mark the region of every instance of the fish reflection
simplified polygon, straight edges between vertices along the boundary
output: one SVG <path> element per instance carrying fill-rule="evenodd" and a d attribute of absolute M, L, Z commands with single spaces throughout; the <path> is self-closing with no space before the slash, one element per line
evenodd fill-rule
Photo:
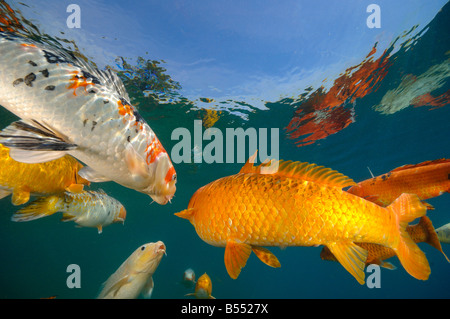
<path fill-rule="evenodd" d="M 349 68 L 339 77 L 335 80 L 332 87 L 327 91 L 323 86 L 312 93 L 305 100 L 302 96 L 299 106 L 290 122 L 286 128 L 288 138 L 296 140 L 297 146 L 303 146 L 311 144 L 330 135 L 335 134 L 354 122 L 354 104 L 357 98 L 361 98 L 375 90 L 386 75 L 391 64 L 389 59 L 389 55 L 391 48 L 385 50 L 379 58 L 374 61 L 373 57 L 377 50 L 375 45 L 372 50 L 360 64 Z"/>
<path fill-rule="evenodd" d="M 431 92 L 440 88 L 445 84 L 450 72 L 450 59 L 447 59 L 443 62 L 433 66 L 423 73 L 419 75 L 408 74 L 403 77 L 401 82 L 397 88 L 387 91 L 378 105 L 374 106 L 375 110 L 383 114 L 393 114 L 406 108 L 413 104 L 416 107 L 431 103 L 431 105 L 440 107 L 448 104 L 448 100 L 449 92 L 445 93 L 435 98 L 432 97 Z"/>

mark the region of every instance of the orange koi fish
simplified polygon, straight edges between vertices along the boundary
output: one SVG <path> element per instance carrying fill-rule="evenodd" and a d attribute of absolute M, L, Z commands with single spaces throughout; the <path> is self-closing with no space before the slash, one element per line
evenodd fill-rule
<path fill-rule="evenodd" d="M 350 193 L 362 197 L 379 205 L 384 206 L 388 206 L 403 193 L 417 194 L 421 200 L 424 200 L 441 195 L 442 193 L 450 191 L 450 159 L 439 159 L 437 160 L 427 161 L 417 164 L 401 166 L 385 174 L 365 180 L 347 190 Z"/>
<path fill-rule="evenodd" d="M 9 149 L 1 144 L 0 145 L 0 181 L 0 199 L 12 194 L 11 202 L 15 205 L 20 205 L 29 201 L 30 194 L 37 195 L 47 195 L 66 192 L 64 191 L 79 192 L 83 191 L 83 185 L 88 185 L 91 183 L 77 174 L 84 166 L 71 156 L 67 155 L 59 159 L 43 163 L 35 164 L 30 164 L 18 162 L 12 159 L 9 155 Z"/>
<path fill-rule="evenodd" d="M 185 296 L 194 296 L 198 299 L 217 299 L 211 295 L 212 291 L 212 283 L 210 277 L 206 274 L 208 273 L 204 273 L 198 280 L 195 286 L 195 292 L 193 293 L 188 294 Z"/>
<path fill-rule="evenodd" d="M 328 168 L 307 163 L 287 161 L 271 161 L 255 167 L 253 163 L 256 157 L 256 152 L 243 167 L 238 174 L 221 178 L 206 185 L 197 190 L 190 200 L 187 209 L 175 214 L 190 221 L 201 239 L 212 246 L 225 247 L 225 266 L 231 278 L 236 279 L 245 265 L 252 251 L 266 264 L 273 267 L 280 267 L 278 259 L 268 250 L 261 246 L 308 246 L 323 245 L 327 246 L 344 268 L 354 276 L 360 284 L 364 284 L 364 268 L 369 253 L 355 243 L 360 242 L 375 243 L 392 248 L 409 274 L 420 280 L 427 280 L 430 273 L 429 263 L 424 254 L 406 231 L 406 227 L 409 222 L 426 214 L 426 206 L 422 204 L 416 195 L 402 194 L 390 207 L 384 208 L 362 198 L 346 192 L 341 189 L 356 183 L 349 178 Z"/>
<path fill-rule="evenodd" d="M 406 227 L 406 230 L 415 243 L 419 243 L 423 242 L 427 243 L 440 251 L 449 262 L 449 260 L 442 249 L 440 241 L 431 221 L 427 216 L 422 216 L 418 224 Z M 366 261 L 366 265 L 372 264 L 376 264 L 388 269 L 395 269 L 396 267 L 390 263 L 385 261 L 387 259 L 395 256 L 395 252 L 390 248 L 376 244 L 366 243 L 358 243 L 356 244 L 368 251 L 368 256 Z M 321 252 L 320 257 L 324 260 L 328 260 L 337 261 L 334 256 L 327 247 L 324 247 Z"/>

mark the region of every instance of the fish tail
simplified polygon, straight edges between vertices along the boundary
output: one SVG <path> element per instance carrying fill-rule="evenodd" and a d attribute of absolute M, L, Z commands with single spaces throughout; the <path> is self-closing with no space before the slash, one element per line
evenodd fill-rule
<path fill-rule="evenodd" d="M 435 229 L 431 221 L 427 216 L 423 216 L 420 220 L 417 226 L 421 228 L 425 234 L 425 238 L 424 242 L 425 242 L 440 251 L 444 256 L 449 263 L 450 261 L 443 251 L 442 247 Z"/>
<path fill-rule="evenodd" d="M 390 246 L 394 250 L 402 265 L 409 274 L 419 280 L 427 280 L 431 272 L 427 258 L 410 236 L 406 230 L 408 223 L 426 214 L 426 206 L 422 203 L 417 195 L 404 193 L 397 198 L 388 208 L 392 213 L 393 211 L 399 232 L 399 237 L 395 236 L 394 243 Z"/>
<path fill-rule="evenodd" d="M 60 207 L 60 201 L 58 196 L 49 196 L 47 197 L 41 197 L 37 199 L 28 205 L 13 214 L 11 220 L 17 222 L 24 222 L 33 220 L 52 215 L 53 214 L 59 211 Z"/>

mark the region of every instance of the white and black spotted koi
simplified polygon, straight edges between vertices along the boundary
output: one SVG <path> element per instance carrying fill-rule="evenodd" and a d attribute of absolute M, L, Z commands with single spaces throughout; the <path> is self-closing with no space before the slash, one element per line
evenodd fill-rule
<path fill-rule="evenodd" d="M 10 156 L 17 161 L 29 163 L 45 162 L 69 154 L 87 164 L 78 174 L 91 182 L 114 181 L 121 185 L 149 195 L 158 203 L 165 204 L 173 197 L 176 189 L 176 173 L 170 158 L 151 128 L 130 103 L 128 95 L 120 79 L 110 70 L 100 70 L 96 69 L 67 51 L 8 32 L 0 32 L 0 104 L 22 119 L 4 129 L 0 134 L 0 142 L 11 149 Z"/>

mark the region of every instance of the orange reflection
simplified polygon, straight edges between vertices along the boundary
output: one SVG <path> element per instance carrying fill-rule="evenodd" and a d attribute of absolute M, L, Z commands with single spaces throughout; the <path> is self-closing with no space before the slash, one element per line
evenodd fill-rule
<path fill-rule="evenodd" d="M 384 78 L 391 64 L 388 58 L 389 54 L 388 49 L 376 60 L 373 60 L 373 56 L 376 52 L 376 43 L 371 51 L 360 64 L 348 68 L 341 76 L 334 80 L 333 85 L 328 91 L 322 86 L 311 94 L 300 106 L 295 112 L 294 116 L 286 128 L 289 139 L 301 139 L 295 142 L 299 147 L 311 144 L 332 134 L 336 133 L 345 128 L 354 121 L 352 108 L 347 106 L 353 104 L 357 98 L 360 98 L 376 90 L 380 81 Z"/>
<path fill-rule="evenodd" d="M 425 106 L 425 105 L 433 107 L 429 110 L 433 110 L 444 106 L 448 104 L 449 104 L 450 98 L 450 90 L 449 90 L 444 93 L 440 95 L 435 97 L 433 96 L 429 93 L 419 96 L 412 101 L 412 105 L 415 107 Z"/>
<path fill-rule="evenodd" d="M 19 30 L 25 30 L 24 28 L 17 17 L 14 11 L 6 2 L 2 1 L 0 1 L 0 13 L 1 11 L 0 20 L 0 31 L 7 32 L 16 32 Z"/>

